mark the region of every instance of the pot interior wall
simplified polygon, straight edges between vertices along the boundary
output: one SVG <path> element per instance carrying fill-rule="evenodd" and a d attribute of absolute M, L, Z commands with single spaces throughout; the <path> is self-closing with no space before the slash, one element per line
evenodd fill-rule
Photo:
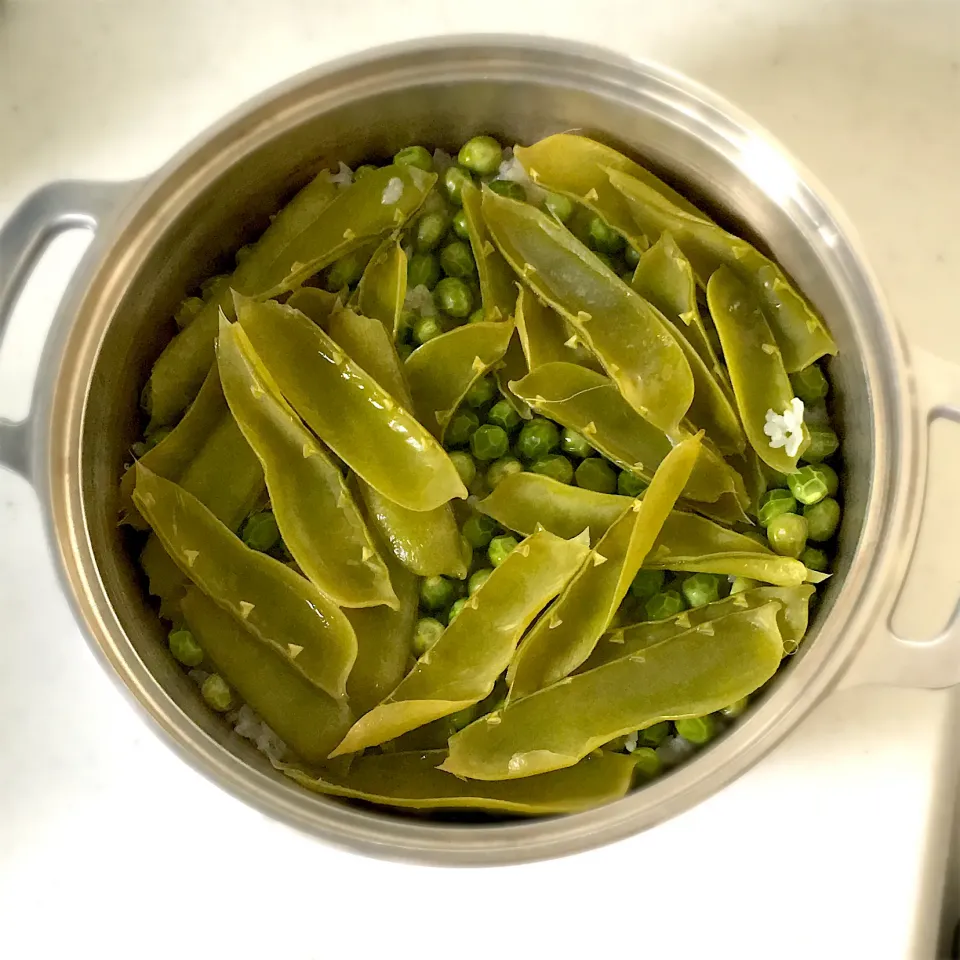
<path fill-rule="evenodd" d="M 233 251 L 260 235 L 271 213 L 315 172 L 342 159 L 352 166 L 364 160 L 383 160 L 409 142 L 453 148 L 476 131 L 492 132 L 506 143 L 529 142 L 553 132 L 576 129 L 627 150 L 699 199 L 720 221 L 746 233 L 774 254 L 824 314 L 840 345 L 841 355 L 830 363 L 834 409 L 843 439 L 845 512 L 838 573 L 826 587 L 816 620 L 822 626 L 858 545 L 861 522 L 868 502 L 873 450 L 872 402 L 860 354 L 860 335 L 811 241 L 831 242 L 817 235 L 819 206 L 793 174 L 771 159 L 764 145 L 732 139 L 724 157 L 702 145 L 690 125 L 723 123 L 706 110 L 701 120 L 685 120 L 686 131 L 665 118 L 673 95 L 668 84 L 658 83 L 644 89 L 611 86 L 605 93 L 588 92 L 545 75 L 534 83 L 488 67 L 483 80 L 468 75 L 445 83 L 417 82 L 398 74 L 397 88 L 370 94 L 358 83 L 335 92 L 320 78 L 295 97 L 292 92 L 225 127 L 195 155 L 177 162 L 152 185 L 156 191 L 125 232 L 115 257 L 134 247 L 142 250 L 138 266 L 102 342 L 86 408 L 82 460 L 87 523 L 100 574 L 117 616 L 141 659 L 179 705 L 207 734 L 265 771 L 267 764 L 205 709 L 192 684 L 166 654 L 163 629 L 147 600 L 134 559 L 136 540 L 117 526 L 117 482 L 139 429 L 138 396 L 154 359 L 175 330 L 171 318 L 177 303 L 208 276 L 231 269 Z M 209 179 L 225 150 L 232 162 Z M 790 218 L 807 217 L 802 233 Z"/>

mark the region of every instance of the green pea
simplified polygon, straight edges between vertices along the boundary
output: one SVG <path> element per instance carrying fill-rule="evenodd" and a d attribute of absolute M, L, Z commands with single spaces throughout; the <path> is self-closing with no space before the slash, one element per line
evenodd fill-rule
<path fill-rule="evenodd" d="M 441 275 L 439 260 L 432 252 L 420 252 L 412 255 L 409 259 L 407 269 L 407 283 L 409 290 L 422 285 L 432 290 L 437 284 Z"/>
<path fill-rule="evenodd" d="M 655 750 L 649 747 L 637 747 L 630 756 L 634 760 L 636 773 L 640 779 L 647 780 L 654 778 L 662 771 L 663 763 L 660 757 Z"/>
<path fill-rule="evenodd" d="M 565 454 L 581 458 L 590 457 L 594 452 L 593 448 L 580 433 L 569 428 L 565 428 L 562 434 L 560 443 L 561 449 Z"/>
<path fill-rule="evenodd" d="M 720 713 L 725 717 L 732 719 L 736 719 L 744 713 L 749 705 L 749 698 L 745 697 L 721 709 Z"/>
<path fill-rule="evenodd" d="M 492 568 L 481 568 L 474 572 L 470 577 L 468 581 L 468 594 L 473 595 L 483 585 L 493 572 Z"/>
<path fill-rule="evenodd" d="M 371 173 L 376 171 L 377 167 L 371 164 L 365 164 L 358 166 L 354 173 L 354 183 L 362 179 Z"/>
<path fill-rule="evenodd" d="M 493 423 L 511 434 L 520 424 L 521 420 L 520 416 L 511 404 L 506 400 L 500 400 L 492 406 L 487 416 L 488 422 Z"/>
<path fill-rule="evenodd" d="M 788 483 L 790 490 L 798 502 L 804 504 L 813 504 L 823 499 L 828 493 L 827 484 L 815 466 L 805 466 L 795 473 L 788 476 Z"/>
<path fill-rule="evenodd" d="M 460 408 L 454 415 L 448 424 L 444 437 L 445 443 L 451 447 L 466 445 L 479 425 L 479 417 L 473 410 Z"/>
<path fill-rule="evenodd" d="M 449 221 L 443 212 L 433 212 L 425 214 L 418 219 L 414 244 L 415 249 L 420 252 L 428 252 L 434 249 L 446 233 Z"/>
<path fill-rule="evenodd" d="M 731 581 L 730 595 L 738 594 L 754 588 L 760 585 L 758 581 L 748 577 L 740 576 L 734 576 Z M 764 546 L 766 545 L 765 541 Z"/>
<path fill-rule="evenodd" d="M 462 189 L 464 185 L 473 182 L 470 172 L 462 167 L 454 165 L 446 170 L 443 177 L 443 188 L 450 202 L 458 207 L 462 207 Z"/>
<path fill-rule="evenodd" d="M 804 468 L 814 471 L 822 480 L 826 486 L 827 490 L 827 496 L 833 497 L 837 493 L 839 486 L 839 478 L 837 472 L 830 466 L 824 463 L 820 463 Z"/>
<path fill-rule="evenodd" d="M 641 569 L 637 573 L 629 589 L 631 596 L 644 603 L 662 590 L 665 580 L 665 571 L 652 569 Z"/>
<path fill-rule="evenodd" d="M 488 545 L 497 529 L 497 523 L 484 514 L 472 514 L 464 523 L 461 529 L 463 537 L 473 549 L 480 549 Z"/>
<path fill-rule="evenodd" d="M 506 433 L 502 428 L 492 424 L 483 424 L 473 434 L 470 441 L 471 450 L 476 458 L 483 461 L 492 461 L 504 456 L 509 448 L 509 439 Z"/>
<path fill-rule="evenodd" d="M 459 278 L 447 276 L 440 280 L 436 285 L 434 296 L 439 308 L 451 316 L 460 319 L 466 318 L 473 311 L 473 296 L 468 286 Z"/>
<path fill-rule="evenodd" d="M 336 293 L 348 287 L 353 287 L 360 281 L 366 263 L 358 250 L 345 255 L 335 262 L 329 269 L 326 276 L 325 286 L 328 291 Z"/>
<path fill-rule="evenodd" d="M 566 223 L 574 213 L 574 205 L 572 200 L 566 196 L 558 193 L 549 192 L 544 199 L 544 206 L 547 212 L 561 223 Z"/>
<path fill-rule="evenodd" d="M 462 208 L 457 211 L 452 220 L 452 229 L 454 234 L 462 240 L 469 241 L 470 238 L 466 214 Z"/>
<path fill-rule="evenodd" d="M 823 426 L 809 425 L 810 442 L 807 448 L 801 453 L 801 459 L 809 463 L 817 463 L 833 455 L 839 447 L 839 440 L 835 431 L 829 427 Z"/>
<path fill-rule="evenodd" d="M 572 483 L 574 478 L 574 470 L 570 460 L 559 454 L 552 454 L 534 461 L 530 468 L 532 472 L 550 477 L 556 481 L 566 484 Z"/>
<path fill-rule="evenodd" d="M 147 433 L 143 444 L 144 452 L 147 452 L 155 447 L 172 432 L 172 428 L 168 427 L 159 427 Z"/>
<path fill-rule="evenodd" d="M 576 482 L 579 487 L 601 493 L 613 494 L 617 487 L 617 473 L 614 469 L 605 459 L 598 457 L 589 457 L 581 462 L 575 472 Z"/>
<path fill-rule="evenodd" d="M 524 459 L 529 460 L 540 459 L 555 450 L 559 443 L 559 430 L 553 422 L 543 418 L 536 417 L 525 423 L 522 428 L 516 443 L 517 454 Z"/>
<path fill-rule="evenodd" d="M 504 535 L 502 536 L 494 537 L 490 542 L 487 553 L 488 558 L 491 564 L 494 568 L 498 567 L 518 545 L 518 540 L 511 535 Z"/>
<path fill-rule="evenodd" d="M 232 691 L 224 679 L 218 674 L 214 673 L 208 676 L 203 682 L 201 688 L 201 693 L 206 703 L 214 710 L 221 713 L 225 713 L 231 709 L 234 703 Z"/>
<path fill-rule="evenodd" d="M 469 245 L 464 240 L 455 240 L 445 245 L 440 252 L 440 264 L 442 269 L 447 276 L 458 278 L 469 278 L 476 272 L 476 265 Z"/>
<path fill-rule="evenodd" d="M 457 159 L 462 166 L 482 176 L 492 175 L 498 171 L 502 160 L 502 149 L 500 145 L 493 137 L 481 135 L 470 139 L 460 149 Z"/>
<path fill-rule="evenodd" d="M 189 667 L 197 667 L 203 660 L 203 652 L 190 630 L 183 628 L 176 628 L 168 634 L 168 646 L 173 657 L 182 664 Z"/>
<path fill-rule="evenodd" d="M 640 253 L 632 244 L 626 244 L 624 251 L 624 259 L 628 268 L 635 271 L 640 259 Z"/>
<path fill-rule="evenodd" d="M 490 466 L 486 475 L 486 480 L 488 485 L 491 490 L 497 487 L 506 478 L 517 473 L 523 472 L 523 466 L 518 460 L 510 456 L 504 456 L 494 461 Z"/>
<path fill-rule="evenodd" d="M 442 623 L 434 618 L 427 617 L 419 619 L 415 627 L 413 639 L 413 651 L 418 658 L 424 655 L 436 642 L 445 629 Z"/>
<path fill-rule="evenodd" d="M 515 201 L 526 202 L 526 192 L 524 188 L 521 184 L 514 181 L 506 180 L 492 180 L 487 185 L 491 191 L 499 195 Z"/>
<path fill-rule="evenodd" d="M 420 583 L 420 602 L 423 607 L 432 611 L 439 611 L 449 606 L 455 598 L 456 590 L 452 581 L 442 576 L 437 575 L 425 578 Z"/>
<path fill-rule="evenodd" d="M 449 626 L 461 611 L 466 604 L 467 601 L 464 597 L 455 601 L 450 608 L 447 615 L 447 622 Z"/>
<path fill-rule="evenodd" d="M 261 552 L 268 552 L 279 542 L 280 534 L 276 520 L 272 511 L 264 511 L 250 516 L 244 524 L 241 533 L 241 538 L 248 547 Z"/>
<path fill-rule="evenodd" d="M 644 492 L 647 488 L 648 484 L 645 480 L 627 471 L 621 471 L 617 478 L 617 492 L 621 495 L 635 498 Z"/>
<path fill-rule="evenodd" d="M 804 508 L 803 514 L 808 526 L 807 535 L 810 540 L 821 542 L 831 539 L 836 532 L 840 521 L 841 509 L 837 501 L 830 496 L 817 503 Z"/>
<path fill-rule="evenodd" d="M 787 489 L 775 488 L 764 493 L 760 498 L 759 502 L 758 519 L 761 525 L 767 528 L 773 520 L 782 515 L 796 512 L 797 506 L 796 500 L 791 492 Z"/>
<path fill-rule="evenodd" d="M 413 347 L 410 343 L 403 342 L 396 344 L 396 351 L 401 362 L 405 361 L 413 351 Z"/>
<path fill-rule="evenodd" d="M 768 542 L 765 533 L 752 528 L 742 531 L 742 535 L 747 537 L 753 540 L 757 543 L 765 548 L 768 546 Z"/>
<path fill-rule="evenodd" d="M 477 471 L 476 464 L 472 456 L 468 453 L 464 451 L 454 451 L 448 454 L 451 461 L 454 465 L 464 485 L 469 487 L 475 478 Z"/>
<path fill-rule="evenodd" d="M 624 247 L 624 241 L 621 235 L 607 224 L 600 216 L 595 216 L 590 219 L 587 231 L 589 245 L 596 251 L 611 254 L 617 253 Z"/>
<path fill-rule="evenodd" d="M 767 527 L 767 535 L 770 545 L 774 551 L 782 556 L 798 559 L 805 548 L 808 535 L 808 523 L 805 517 L 792 513 L 787 513 L 775 518 Z"/>
<path fill-rule="evenodd" d="M 688 718 L 676 720 L 674 724 L 677 734 L 690 743 L 701 745 L 710 741 L 718 733 L 716 720 L 710 714 L 702 717 Z"/>
<path fill-rule="evenodd" d="M 149 448 L 145 442 L 138 441 L 131 444 L 130 451 L 131 455 L 136 459 L 140 459 L 148 452 Z"/>
<path fill-rule="evenodd" d="M 648 727 L 643 730 L 639 731 L 639 742 L 654 747 L 658 746 L 670 734 L 670 725 L 669 721 L 661 721 Z"/>
<path fill-rule="evenodd" d="M 416 343 L 422 345 L 445 332 L 438 318 L 434 316 L 425 316 L 420 318 L 415 322 L 413 330 L 413 338 Z"/>
<path fill-rule="evenodd" d="M 486 321 L 486 315 L 484 309 L 480 307 L 470 314 L 467 320 L 469 324 Z"/>
<path fill-rule="evenodd" d="M 487 404 L 493 399 L 497 392 L 497 387 L 495 381 L 490 377 L 485 377 L 477 380 L 471 385 L 464 398 L 464 402 L 469 406 L 475 408 L 479 408 Z"/>
<path fill-rule="evenodd" d="M 696 607 L 717 601 L 719 597 L 719 578 L 715 575 L 707 573 L 695 573 L 684 580 L 681 586 L 682 593 L 689 606 Z"/>
<path fill-rule="evenodd" d="M 800 561 L 810 570 L 824 573 L 829 572 L 830 566 L 830 561 L 828 555 L 824 550 L 813 547 L 807 547 L 800 556 Z"/>
<path fill-rule="evenodd" d="M 432 155 L 425 147 L 418 145 L 414 145 L 403 148 L 394 155 L 393 162 L 398 165 L 404 165 L 416 167 L 422 170 L 429 172 L 433 170 L 433 159 Z"/>
<path fill-rule="evenodd" d="M 663 620 L 681 613 L 687 607 L 684 599 L 679 592 L 673 589 L 668 589 L 658 592 L 647 600 L 644 607 L 647 617 L 651 620 Z"/>
<path fill-rule="evenodd" d="M 811 405 L 824 399 L 829 391 L 829 384 L 819 365 L 813 364 L 789 377 L 796 396 L 803 401 L 805 405 Z"/>

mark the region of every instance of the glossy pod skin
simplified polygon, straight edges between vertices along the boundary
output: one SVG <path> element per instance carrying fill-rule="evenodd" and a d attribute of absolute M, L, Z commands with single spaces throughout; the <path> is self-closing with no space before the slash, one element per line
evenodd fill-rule
<path fill-rule="evenodd" d="M 329 320 L 334 311 L 342 307 L 342 297 L 338 294 L 332 293 L 313 286 L 301 288 L 293 292 L 286 302 L 287 306 L 297 310 L 305 315 L 321 328 L 327 330 L 329 326 Z"/>
<path fill-rule="evenodd" d="M 484 584 L 470 597 L 458 616 L 392 693 L 381 704 L 357 721 L 331 756 L 350 753 L 391 740 L 411 730 L 475 704 L 490 693 L 498 676 L 506 669 L 525 628 L 570 579 L 590 549 L 585 542 L 564 540 L 542 530 L 523 541 L 493 572 Z"/>
<path fill-rule="evenodd" d="M 352 716 L 346 700 L 330 697 L 250 632 L 238 621 L 195 587 L 189 587 L 181 604 L 184 619 L 206 655 L 220 673 L 239 694 L 301 759 L 308 763 L 321 763 L 350 726 Z"/>
<path fill-rule="evenodd" d="M 407 257 L 397 239 L 389 236 L 372 256 L 360 280 L 357 292 L 358 311 L 361 315 L 380 321 L 392 339 L 396 339 L 407 288 Z"/>
<path fill-rule="evenodd" d="M 264 364 L 293 408 L 315 433 L 363 479 L 389 499 L 410 510 L 429 511 L 454 498 L 464 498 L 467 493 L 452 462 L 434 438 L 342 350 L 327 334 L 297 311 L 272 301 L 261 303 L 243 299 L 238 308 L 238 320 Z"/>
<path fill-rule="evenodd" d="M 576 363 L 602 373 L 602 367 L 593 355 L 585 348 L 560 315 L 550 307 L 543 303 L 527 288 L 521 286 L 517 302 L 515 322 L 529 371 L 547 363 L 556 362 Z"/>
<path fill-rule="evenodd" d="M 774 674 L 783 656 L 783 645 L 777 623 L 778 603 L 768 603 L 760 607 L 729 614 L 593 670 L 570 677 L 474 722 L 449 740 L 449 756 L 441 768 L 458 776 L 482 780 L 516 779 L 570 766 L 611 739 L 664 720 L 703 716 L 733 703 L 757 689 Z"/>
<path fill-rule="evenodd" d="M 682 350 L 655 310 L 561 225 L 532 206 L 505 198 L 486 190 L 482 202 L 483 215 L 492 238 L 516 273 L 539 297 L 563 315 L 618 386 L 627 402 L 641 415 L 665 433 L 675 432 L 686 414 L 693 397 L 693 378 Z"/>
<path fill-rule="evenodd" d="M 414 409 L 419 421 L 439 440 L 443 440 L 447 426 L 470 387 L 492 367 L 503 359 L 514 331 L 514 323 L 482 321 L 455 328 L 429 341 L 418 348 L 407 358 L 404 367 L 413 399 Z"/>
<path fill-rule="evenodd" d="M 691 263 L 701 285 L 705 287 L 710 276 L 723 265 L 736 272 L 741 281 L 749 285 L 772 329 L 788 373 L 798 372 L 823 356 L 837 354 L 837 346 L 823 322 L 811 305 L 793 286 L 778 266 L 745 241 L 675 206 L 638 179 L 609 167 L 607 171 L 611 183 L 625 198 L 636 221 L 652 241 L 666 231 L 670 232 Z"/>
<path fill-rule="evenodd" d="M 803 440 L 797 453 L 790 457 L 784 447 L 772 448 L 764 430 L 765 418 L 769 409 L 780 415 L 790 406 L 794 392 L 774 337 L 753 291 L 730 269 L 721 266 L 711 277 L 707 286 L 707 299 L 728 365 L 740 417 L 751 445 L 759 457 L 772 469 L 787 474 L 796 472 L 798 459 L 809 442 L 809 431 L 803 425 Z"/>
<path fill-rule="evenodd" d="M 584 560 L 580 568 L 555 602 L 522 641 L 507 672 L 510 688 L 508 701 L 520 699 L 569 675 L 589 656 L 600 636 L 605 632 L 645 558 L 657 538 L 692 470 L 699 450 L 700 438 L 694 437 L 678 445 L 664 460 L 641 500 L 634 500 L 610 527 Z"/>
<path fill-rule="evenodd" d="M 444 750 L 359 756 L 354 760 L 346 773 L 329 771 L 314 775 L 292 766 L 281 767 L 285 774 L 302 786 L 319 793 L 388 806 L 422 810 L 445 810 L 468 809 L 529 816 L 572 813 L 618 799 L 625 795 L 631 785 L 635 763 L 629 756 L 607 752 L 593 754 L 571 768 L 513 782 L 482 782 L 462 780 L 438 769 L 446 757 Z"/>
<path fill-rule="evenodd" d="M 517 285 L 512 269 L 491 241 L 482 212 L 480 191 L 474 184 L 465 184 L 461 192 L 462 206 L 467 226 L 471 248 L 476 262 L 483 310 L 487 321 L 505 320 L 513 315 L 517 297 Z"/>
<path fill-rule="evenodd" d="M 236 422 L 261 461 L 273 512 L 286 546 L 306 576 L 339 606 L 360 607 L 397 604 L 389 574 L 340 472 L 280 394 L 252 348 L 242 328 L 223 319 L 216 349 L 223 391 Z"/>
<path fill-rule="evenodd" d="M 353 628 L 338 607 L 311 583 L 280 562 L 245 546 L 199 501 L 174 484 L 138 466 L 134 502 L 180 570 L 223 609 L 308 680 L 335 698 L 345 696 L 346 680 L 356 658 L 357 646 Z"/>

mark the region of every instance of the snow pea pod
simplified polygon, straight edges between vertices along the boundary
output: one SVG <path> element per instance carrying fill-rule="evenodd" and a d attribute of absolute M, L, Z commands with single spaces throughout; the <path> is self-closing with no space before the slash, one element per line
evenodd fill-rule
<path fill-rule="evenodd" d="M 592 654 L 578 672 L 584 672 L 633 654 L 657 643 L 674 638 L 692 628 L 742 610 L 753 609 L 774 601 L 781 605 L 776 617 L 786 655 L 795 652 L 807 630 L 810 599 L 814 592 L 814 586 L 804 584 L 791 587 L 769 586 L 757 587 L 712 603 L 685 611 L 667 620 L 644 622 L 626 626 L 605 635 L 597 644 Z"/>
<path fill-rule="evenodd" d="M 184 330 L 169 343 L 155 365 L 145 392 L 145 402 L 153 423 L 164 425 L 173 421 L 195 395 L 212 361 L 220 309 L 231 318 L 234 306 L 230 291 L 266 299 L 293 290 L 312 274 L 346 254 L 402 224 L 419 207 L 437 177 L 411 166 L 389 165 L 374 172 L 339 193 L 322 173 L 281 211 L 225 285 Z M 395 178 L 402 188 L 395 202 L 383 202 L 384 193 Z"/>
<path fill-rule="evenodd" d="M 422 810 L 467 809 L 522 815 L 543 815 L 573 813 L 621 798 L 629 791 L 635 764 L 631 757 L 609 752 L 597 752 L 573 767 L 516 782 L 485 783 L 464 781 L 438 769 L 446 757 L 444 750 L 360 756 L 354 760 L 345 775 L 329 771 L 313 774 L 289 765 L 282 766 L 284 773 L 300 785 L 314 792 L 388 806 Z"/>
<path fill-rule="evenodd" d="M 520 287 L 515 317 L 518 332 L 529 370 L 550 362 L 560 362 L 575 363 L 602 373 L 602 368 L 598 361 L 583 345 L 561 316 L 550 307 L 543 303 L 527 288 Z"/>
<path fill-rule="evenodd" d="M 836 354 L 838 349 L 826 326 L 813 307 L 791 283 L 778 266 L 748 243 L 716 225 L 694 217 L 670 203 L 637 179 L 610 168 L 608 174 L 611 183 L 626 199 L 637 223 L 652 240 L 668 230 L 690 262 L 701 285 L 705 287 L 710 276 L 723 265 L 729 267 L 749 286 L 774 334 L 788 373 L 798 372 L 823 356 Z"/>
<path fill-rule="evenodd" d="M 288 306 L 301 312 L 322 329 L 327 330 L 330 318 L 334 311 L 342 307 L 341 296 L 316 287 L 303 287 L 294 292 L 286 301 Z"/>
<path fill-rule="evenodd" d="M 286 546 L 306 576 L 339 606 L 360 607 L 397 604 L 389 573 L 337 467 L 280 394 L 241 327 L 222 318 L 217 353 L 223 391 L 237 424 L 262 463 L 274 515 Z"/>
<path fill-rule="evenodd" d="M 657 467 L 672 448 L 671 440 L 657 427 L 643 418 L 626 402 L 614 382 L 603 375 L 574 364 L 553 362 L 535 368 L 521 382 L 511 384 L 511 389 L 542 414 L 582 434 L 593 447 L 625 469 L 647 480 L 651 479 Z M 737 489 L 735 472 L 709 448 L 702 446 L 697 463 L 684 492 L 685 496 L 693 500 L 709 502 L 717 501 L 724 493 L 735 493 Z M 683 432 L 678 429 L 678 440 Z"/>
<path fill-rule="evenodd" d="M 407 288 L 407 257 L 396 238 L 390 236 L 373 255 L 361 278 L 357 293 L 359 313 L 382 323 L 392 340 L 396 339 Z"/>
<path fill-rule="evenodd" d="M 792 457 L 785 446 L 774 448 L 764 430 L 767 412 L 771 410 L 780 415 L 790 408 L 794 393 L 780 353 L 763 312 L 750 288 L 740 280 L 732 270 L 722 266 L 712 276 L 707 286 L 707 298 L 728 365 L 738 409 L 747 436 L 755 452 L 768 466 L 787 475 L 796 471 L 798 458 L 809 442 L 809 431 L 802 425 L 803 439 Z"/>
<path fill-rule="evenodd" d="M 395 503 L 412 510 L 431 510 L 455 497 L 465 498 L 466 491 L 452 462 L 431 434 L 344 353 L 330 337 L 300 313 L 270 300 L 262 303 L 240 299 L 237 319 L 285 398 L 313 431 L 365 481 Z"/>
<path fill-rule="evenodd" d="M 201 590 L 310 681 L 333 697 L 344 697 L 347 677 L 356 657 L 357 642 L 351 625 L 336 605 L 315 586 L 282 563 L 252 549 L 231 533 L 203 504 L 175 484 L 153 474 L 139 465 L 133 500 L 177 565 Z"/>
<path fill-rule="evenodd" d="M 522 400 L 514 395 L 509 387 L 510 382 L 522 379 L 529 371 L 528 365 L 516 327 L 515 327 L 502 361 L 494 368 L 494 374 L 499 388 L 504 398 L 523 419 L 532 419 L 532 413 L 528 405 Z"/>
<path fill-rule="evenodd" d="M 602 537 L 555 602 L 522 641 L 507 672 L 510 687 L 509 700 L 520 699 L 569 675 L 589 656 L 597 641 L 605 632 L 646 556 L 657 538 L 692 470 L 700 447 L 700 437 L 696 436 L 680 444 L 664 458 L 642 500 L 634 500 Z"/>
<path fill-rule="evenodd" d="M 795 586 L 804 582 L 817 583 L 825 577 L 808 570 L 800 561 L 778 555 L 755 552 L 728 552 L 730 553 L 705 554 L 699 557 L 683 559 L 675 557 L 648 558 L 645 567 L 691 573 L 703 572 L 728 576 L 740 576 L 782 586 Z"/>
<path fill-rule="evenodd" d="M 505 320 L 513 315 L 517 297 L 517 287 L 512 269 L 491 241 L 482 211 L 482 197 L 479 189 L 472 184 L 464 184 L 461 194 L 463 210 L 472 251 L 476 262 L 485 319 L 489 321 Z"/>
<path fill-rule="evenodd" d="M 219 672 L 240 695 L 302 760 L 308 763 L 322 763 L 350 725 L 352 716 L 345 700 L 332 698 L 305 678 L 301 673 L 195 587 L 189 587 L 181 606 L 186 623 L 204 652 Z"/>
<path fill-rule="evenodd" d="M 490 693 L 498 676 L 507 668 L 521 635 L 540 610 L 563 588 L 590 549 L 585 542 L 564 540 L 541 530 L 517 546 L 468 600 L 456 618 L 387 699 L 355 723 L 331 756 L 350 753 L 393 739 L 413 729 L 477 703 Z"/>
<path fill-rule="evenodd" d="M 484 780 L 517 779 L 570 766 L 604 743 L 660 721 L 701 716 L 717 710 L 753 692 L 776 672 L 784 651 L 777 623 L 778 602 L 728 615 L 590 671 L 570 677 L 474 722 L 449 740 L 449 756 L 441 768 L 458 776 Z"/>
<path fill-rule="evenodd" d="M 482 203 L 483 215 L 493 240 L 522 280 L 571 324 L 581 340 L 597 356 L 630 405 L 647 420 L 666 433 L 675 432 L 693 400 L 693 379 L 683 351 L 662 320 L 662 316 L 561 225 L 529 204 L 510 200 L 486 189 Z"/>
<path fill-rule="evenodd" d="M 470 387 L 492 367 L 503 359 L 515 327 L 512 322 L 482 321 L 455 328 L 429 341 L 418 348 L 407 358 L 404 367 L 409 384 L 417 417 L 437 439 L 442 441 L 447 426 Z"/>

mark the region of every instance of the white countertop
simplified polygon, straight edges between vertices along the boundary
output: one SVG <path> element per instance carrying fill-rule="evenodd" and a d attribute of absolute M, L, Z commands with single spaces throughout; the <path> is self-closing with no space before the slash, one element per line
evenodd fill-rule
<path fill-rule="evenodd" d="M 633 840 L 563 861 L 490 871 L 450 871 L 374 862 L 328 848 L 272 823 L 223 794 L 173 757 L 124 700 L 90 655 L 57 590 L 34 497 L 24 482 L 0 473 L 0 957 L 23 960 L 91 954 L 102 960 L 282 956 L 303 960 L 332 956 L 517 957 L 537 949 L 554 958 L 638 955 L 660 958 L 893 958 L 933 956 L 944 857 L 952 817 L 956 743 L 953 701 L 947 693 L 855 689 L 828 699 L 764 764 L 699 808 Z M 33 188 L 60 177 L 129 178 L 149 172 L 208 124 L 252 94 L 316 62 L 378 43 L 421 35 L 466 30 L 540 32 L 598 43 L 667 63 L 718 89 L 765 124 L 825 182 L 859 229 L 896 313 L 912 341 L 960 362 L 955 280 L 960 274 L 957 177 L 960 170 L 960 2 L 804 0 L 674 0 L 660 4 L 610 0 L 487 0 L 483 4 L 422 2 L 255 0 L 0 0 L 0 221 Z M 78 241 L 68 238 L 35 285 L 16 331 L 0 351 L 0 416 L 23 413 L 33 354 Z M 930 607 L 945 614 L 954 593 L 930 590 Z"/>

